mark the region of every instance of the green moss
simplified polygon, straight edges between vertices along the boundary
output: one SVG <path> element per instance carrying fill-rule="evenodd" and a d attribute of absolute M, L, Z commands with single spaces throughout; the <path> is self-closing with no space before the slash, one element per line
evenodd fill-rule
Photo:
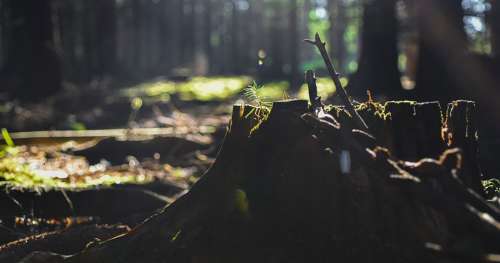
<path fill-rule="evenodd" d="M 249 210 L 249 203 L 248 198 L 246 192 L 242 189 L 236 189 L 235 192 L 234 197 L 235 207 L 238 212 L 243 215 L 248 216 L 250 211 Z"/>

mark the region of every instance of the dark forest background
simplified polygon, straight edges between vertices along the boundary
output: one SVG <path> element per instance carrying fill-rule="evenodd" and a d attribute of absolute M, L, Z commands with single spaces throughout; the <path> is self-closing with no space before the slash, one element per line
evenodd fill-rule
<path fill-rule="evenodd" d="M 327 76 L 322 58 L 316 50 L 302 41 L 318 32 L 326 40 L 335 65 L 348 82 L 347 91 L 357 100 L 367 100 L 367 89 L 378 100 L 393 100 L 440 101 L 443 111 L 448 102 L 455 99 L 476 100 L 479 109 L 478 124 L 480 128 L 482 167 L 497 167 L 500 144 L 500 85 L 500 0 L 0 0 L 0 124 L 11 131 L 127 127 L 133 124 L 157 115 L 157 107 L 170 114 L 180 108 L 193 111 L 193 116 L 211 112 L 198 101 L 178 102 L 175 85 L 192 81 L 194 76 L 205 76 L 209 78 L 197 78 L 198 94 L 221 83 L 204 83 L 222 76 L 241 79 L 240 91 L 252 79 L 271 88 L 271 83 L 286 84 L 288 94 L 294 97 L 303 83 L 303 72 L 307 69 L 314 69 L 321 78 Z M 139 95 L 121 96 L 121 91 L 151 83 L 157 80 L 170 82 L 157 84 L 164 89 L 175 90 L 167 100 L 160 96 L 137 115 L 143 103 Z M 162 126 L 156 122 L 143 121 L 143 127 Z M 236 98 L 232 97 L 225 103 L 232 104 Z"/>
<path fill-rule="evenodd" d="M 368 88 L 376 94 L 392 98 L 399 97 L 444 101 L 459 97 L 491 101 L 481 97 L 491 97 L 499 74 L 500 30 L 500 4 L 497 0 L 250 0 L 0 0 L 0 46 L 1 90 L 10 97 L 25 100 L 41 99 L 59 91 L 64 83 L 84 84 L 110 78 L 116 83 L 140 82 L 158 76 L 180 78 L 196 75 L 250 75 L 258 80 L 289 79 L 292 88 L 297 87 L 305 68 L 321 69 L 323 64 L 318 54 L 311 48 L 304 45 L 301 40 L 318 31 L 328 40 L 332 55 L 341 72 L 349 76 L 351 93 L 362 97 Z"/>

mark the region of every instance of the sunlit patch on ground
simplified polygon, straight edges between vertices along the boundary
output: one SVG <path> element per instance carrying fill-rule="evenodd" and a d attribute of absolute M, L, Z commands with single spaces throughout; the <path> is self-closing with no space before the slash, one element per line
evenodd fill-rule
<path fill-rule="evenodd" d="M 104 160 L 99 163 L 93 165 L 89 164 L 85 158 L 54 151 L 50 152 L 44 151 L 37 147 L 18 146 L 10 149 L 0 161 L 0 185 L 5 185 L 14 188 L 32 189 L 47 188 L 85 188 L 97 186 L 106 186 L 120 184 L 141 184 L 150 182 L 156 179 L 169 179 L 175 181 L 188 183 L 192 181 L 193 169 L 187 168 L 173 167 L 167 164 L 162 164 L 153 161 L 147 162 L 139 162 L 133 158 L 130 158 L 128 163 L 120 165 L 113 166 Z"/>
<path fill-rule="evenodd" d="M 325 99 L 331 96 L 335 93 L 336 89 L 336 88 L 333 82 L 330 78 L 326 78 L 322 77 L 323 78 L 317 78 L 316 85 L 317 83 L 318 92 L 318 96 L 319 96 L 323 99 Z M 308 90 L 307 84 L 303 84 L 300 89 L 298 94 L 298 98 L 307 100 L 309 99 Z M 342 78 L 340 79 L 342 86 L 346 86 L 348 82 L 347 78 Z"/>
<path fill-rule="evenodd" d="M 171 96 L 175 94 L 182 100 L 196 100 L 201 101 L 224 100 L 232 97 L 236 95 L 250 83 L 250 78 L 245 76 L 240 76 L 238 77 L 194 77 L 186 82 L 176 82 L 165 80 L 143 83 L 136 86 L 124 89 L 122 94 L 128 97 L 153 97 L 161 99 L 165 101 L 169 101 Z"/>

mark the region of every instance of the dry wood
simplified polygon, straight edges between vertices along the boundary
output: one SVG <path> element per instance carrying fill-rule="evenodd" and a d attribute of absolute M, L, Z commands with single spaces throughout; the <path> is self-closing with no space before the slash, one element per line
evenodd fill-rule
<path fill-rule="evenodd" d="M 79 226 L 57 231 L 46 233 L 25 238 L 0 246 L 0 262 L 16 262 L 35 251 L 49 251 L 61 254 L 71 254 L 76 253 L 85 248 L 85 247 L 89 242 L 108 239 L 130 230 L 126 225 L 90 225 L 88 226 Z"/>
<path fill-rule="evenodd" d="M 16 144 L 22 145 L 25 144 L 48 144 L 59 143 L 73 140 L 81 142 L 96 140 L 112 137 L 122 139 L 141 140 L 157 137 L 171 137 L 188 138 L 199 143 L 208 144 L 212 142 L 210 138 L 202 135 L 207 135 L 212 134 L 215 130 L 214 128 L 209 126 L 191 127 L 184 127 L 155 128 L 114 129 L 96 130 L 63 130 L 41 131 L 15 132 L 10 133 L 10 135 Z"/>
<path fill-rule="evenodd" d="M 316 46 L 320 52 L 322 56 L 330 76 L 334 83 L 336 88 L 336 95 L 340 96 L 343 104 L 354 120 L 359 129 L 367 131 L 368 127 L 364 120 L 362 118 L 357 112 L 354 108 L 351 99 L 342 85 L 339 78 L 339 74 L 335 69 L 327 52 L 325 47 L 326 43 L 322 41 L 318 33 L 315 34 L 315 39 L 313 40 L 306 39 L 305 41 L 312 44 Z"/>
<path fill-rule="evenodd" d="M 101 242 L 97 242 L 75 255 L 57 259 L 63 262 L 296 262 L 440 262 L 459 259 L 466 262 L 494 262 L 500 242 L 500 212 L 460 181 L 457 175 L 460 171 L 463 152 L 452 148 L 436 159 L 425 159 L 409 162 L 393 156 L 372 136 L 362 131 L 352 129 L 349 124 L 328 114 L 322 117 L 310 112 L 305 101 L 276 102 L 267 119 L 262 122 L 253 118 L 248 107 L 234 107 L 231 127 L 215 163 L 189 192 L 126 234 Z M 347 170 L 341 167 L 346 153 L 351 160 Z M 258 123 L 258 129 L 251 129 Z"/>

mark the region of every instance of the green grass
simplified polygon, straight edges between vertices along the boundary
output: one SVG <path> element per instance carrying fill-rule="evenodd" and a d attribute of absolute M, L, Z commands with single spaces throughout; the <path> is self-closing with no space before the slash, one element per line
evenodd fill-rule
<path fill-rule="evenodd" d="M 171 81 L 165 80 L 143 83 L 139 85 L 127 88 L 123 91 L 122 95 L 133 98 L 136 97 L 153 98 L 165 101 L 169 101 L 172 95 L 177 94 L 181 100 L 190 101 L 190 100 L 209 101 L 221 101 L 233 97 L 243 90 L 250 82 L 250 78 L 245 76 L 240 76 L 236 77 L 194 77 L 186 82 L 178 83 Z"/>
<path fill-rule="evenodd" d="M 319 96 L 324 100 L 329 97 L 333 95 L 336 91 L 336 88 L 333 82 L 330 78 L 323 77 L 321 78 L 317 78 L 316 85 L 317 83 L 318 92 L 318 96 Z M 309 99 L 308 90 L 307 84 L 303 84 L 300 88 L 298 95 L 297 94 L 298 98 L 307 100 Z M 348 82 L 347 78 L 342 78 L 340 79 L 342 86 L 346 86 Z"/>
<path fill-rule="evenodd" d="M 51 171 L 41 171 L 33 169 L 30 164 L 46 157 L 38 157 L 34 156 L 28 157 L 21 155 L 22 152 L 27 153 L 25 148 L 16 147 L 7 130 L 2 128 L 1 132 L 5 144 L 0 145 L 0 186 L 6 186 L 10 188 L 32 189 L 37 190 L 41 189 L 60 188 L 66 189 L 77 188 L 86 188 L 95 186 L 119 184 L 124 183 L 141 183 L 145 182 L 144 178 L 129 174 L 125 175 L 118 173 L 103 173 L 98 175 L 88 176 L 83 176 L 79 178 L 70 177 L 62 179 L 54 176 L 50 176 Z M 53 175 L 57 172 L 52 171 Z"/>
<path fill-rule="evenodd" d="M 146 181 L 134 175 L 119 175 L 111 173 L 105 173 L 99 176 L 83 176 L 81 180 L 76 180 L 74 181 L 62 179 L 55 177 L 45 176 L 51 171 L 47 171 L 43 174 L 31 168 L 29 164 L 25 163 L 15 156 L 8 155 L 0 159 L 0 185 L 9 187 L 9 188 L 32 189 L 43 189 L 60 188 L 64 189 L 87 188 L 97 186 L 104 186 L 127 183 L 143 183 Z"/>
<path fill-rule="evenodd" d="M 152 82 L 148 82 L 124 89 L 121 95 L 132 99 L 140 98 L 146 102 L 151 101 L 169 101 L 174 94 L 182 100 L 187 101 L 195 100 L 200 101 L 224 101 L 235 97 L 243 91 L 251 84 L 251 78 L 244 76 L 236 76 L 234 77 L 194 77 L 188 81 L 179 83 L 167 80 L 163 80 Z M 258 88 L 256 94 L 264 101 L 274 101 L 294 97 L 302 99 L 308 99 L 308 93 L 306 84 L 301 85 L 298 94 L 293 94 L 290 90 L 288 81 L 271 81 L 263 84 Z M 317 82 L 318 90 L 318 95 L 325 99 L 335 93 L 336 89 L 332 81 L 328 78 L 318 78 Z M 348 83 L 347 78 L 341 78 L 341 81 L 344 86 Z"/>

